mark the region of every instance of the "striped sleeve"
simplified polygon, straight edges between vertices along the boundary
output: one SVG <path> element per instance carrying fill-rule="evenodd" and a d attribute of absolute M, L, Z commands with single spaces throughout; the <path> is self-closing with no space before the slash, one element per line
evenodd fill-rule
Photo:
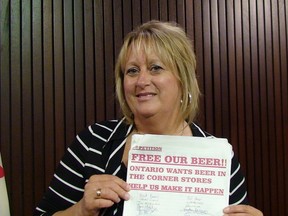
<path fill-rule="evenodd" d="M 89 127 L 78 135 L 76 137 L 72 144 L 70 145 L 59 164 L 53 177 L 49 187 L 42 199 L 34 211 L 34 215 L 42 215 L 46 216 L 53 215 L 55 212 L 66 209 L 79 201 L 83 197 L 84 187 L 87 181 L 92 174 L 101 174 L 105 172 L 104 167 L 101 163 L 97 163 L 97 161 L 101 161 L 103 147 L 106 143 L 113 130 L 113 122 L 107 126 L 100 124 L 96 124 Z"/>
<path fill-rule="evenodd" d="M 82 171 L 85 162 L 84 161 L 82 155 L 85 155 L 86 149 L 76 140 L 67 150 L 58 167 L 53 177 L 49 187 L 36 209 L 33 215 L 52 215 L 56 212 L 67 208 L 76 203 L 83 195 L 83 191 L 85 180 Z"/>
<path fill-rule="evenodd" d="M 232 205 L 244 204 L 248 204 L 247 193 L 245 177 L 243 175 L 241 171 L 241 167 L 239 162 L 235 155 L 235 153 L 232 158 L 231 168 L 230 191 L 229 204 Z"/>

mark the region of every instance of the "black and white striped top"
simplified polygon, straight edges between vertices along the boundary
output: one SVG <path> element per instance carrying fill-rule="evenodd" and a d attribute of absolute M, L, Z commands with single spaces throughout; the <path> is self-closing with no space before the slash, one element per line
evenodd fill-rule
<path fill-rule="evenodd" d="M 35 210 L 34 215 L 53 215 L 55 212 L 66 209 L 77 202 L 82 198 L 84 191 L 84 187 L 90 176 L 97 174 L 110 174 L 118 176 L 125 180 L 127 169 L 122 163 L 122 157 L 127 137 L 133 128 L 133 125 L 128 125 L 123 120 L 114 120 L 101 122 L 90 126 L 79 134 L 67 150 L 58 167 L 47 191 L 38 205 Z M 247 204 L 247 195 L 245 183 L 245 179 L 241 173 L 240 169 L 240 165 L 234 154 L 232 160 L 229 204 Z M 123 201 L 107 209 L 104 209 L 102 215 L 122 215 L 123 205 Z M 211 136 L 193 123 L 190 125 L 193 136 L 204 137 Z"/>

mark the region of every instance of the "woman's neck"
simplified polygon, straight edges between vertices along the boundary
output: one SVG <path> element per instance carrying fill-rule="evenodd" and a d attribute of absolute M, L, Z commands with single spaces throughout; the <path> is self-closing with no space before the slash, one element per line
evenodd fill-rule
<path fill-rule="evenodd" d="M 186 121 L 183 120 L 173 121 L 166 119 L 163 121 L 152 121 L 151 119 L 139 120 L 135 119 L 135 132 L 141 134 L 153 134 L 172 135 L 183 135 L 186 127 L 188 125 Z"/>

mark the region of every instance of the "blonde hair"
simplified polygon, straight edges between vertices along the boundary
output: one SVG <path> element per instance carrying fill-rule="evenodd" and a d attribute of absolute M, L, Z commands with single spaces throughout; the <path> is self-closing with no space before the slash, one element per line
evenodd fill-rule
<path fill-rule="evenodd" d="M 118 57 L 115 69 L 115 74 L 116 92 L 123 114 L 128 122 L 129 123 L 133 123 L 133 115 L 125 99 L 123 84 L 124 74 L 124 69 L 131 46 L 135 46 L 138 50 L 142 48 L 147 56 L 152 50 L 157 55 L 162 62 L 175 72 L 175 75 L 179 80 L 182 92 L 182 99 L 180 105 L 181 118 L 185 119 L 189 124 L 193 121 L 197 113 L 200 93 L 196 76 L 196 61 L 195 54 L 192 48 L 192 45 L 184 30 L 175 23 L 155 21 L 150 21 L 143 24 L 130 33 L 126 36 Z"/>

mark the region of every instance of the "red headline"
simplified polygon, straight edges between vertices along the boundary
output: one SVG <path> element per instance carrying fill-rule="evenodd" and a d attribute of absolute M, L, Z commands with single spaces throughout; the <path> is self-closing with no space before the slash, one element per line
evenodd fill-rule
<path fill-rule="evenodd" d="M 162 156 L 161 155 L 153 154 L 142 154 L 132 153 L 132 156 L 131 161 L 134 162 L 147 163 L 145 162 L 151 163 L 175 165 L 187 165 L 213 167 L 226 167 L 227 163 L 226 159 L 211 158 L 197 157 L 174 156 L 167 155 L 162 158 Z"/>

